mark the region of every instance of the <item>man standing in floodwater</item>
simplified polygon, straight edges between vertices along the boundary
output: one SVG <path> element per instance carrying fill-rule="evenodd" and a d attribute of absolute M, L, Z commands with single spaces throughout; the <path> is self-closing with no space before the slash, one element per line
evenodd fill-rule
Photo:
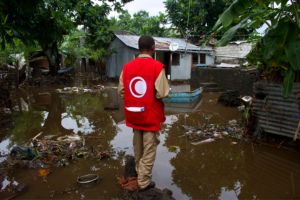
<path fill-rule="evenodd" d="M 153 167 L 156 155 L 157 145 L 160 143 L 158 138 L 162 123 L 165 121 L 163 98 L 167 96 L 169 92 L 169 85 L 165 75 L 164 65 L 152 58 L 155 50 L 155 42 L 153 38 L 149 36 L 141 36 L 138 41 L 138 45 L 140 53 L 138 57 L 126 64 L 125 64 L 119 80 L 119 86 L 118 88 L 119 94 L 124 96 L 124 108 L 126 125 L 134 129 L 133 144 L 135 157 L 136 169 L 138 175 L 137 180 L 138 186 L 140 190 L 144 190 L 155 187 L 155 183 L 151 180 Z"/>

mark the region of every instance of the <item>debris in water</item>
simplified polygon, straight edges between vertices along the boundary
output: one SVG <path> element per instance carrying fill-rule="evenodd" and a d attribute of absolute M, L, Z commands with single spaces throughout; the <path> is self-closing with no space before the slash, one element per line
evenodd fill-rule
<path fill-rule="evenodd" d="M 109 158 L 111 157 L 110 153 L 107 151 L 102 151 L 104 152 L 99 152 L 97 156 L 100 160 L 104 159 Z"/>
<path fill-rule="evenodd" d="M 237 124 L 237 120 L 231 120 L 227 123 L 231 126 L 236 126 Z"/>
<path fill-rule="evenodd" d="M 99 176 L 96 174 L 89 174 L 81 176 L 80 175 L 77 179 L 77 182 L 80 184 L 85 185 L 95 183 L 97 183 L 98 179 L 99 181 Z"/>
<path fill-rule="evenodd" d="M 97 166 L 93 166 L 89 169 L 94 172 L 101 170 L 100 169 L 100 168 L 95 167 Z"/>
<path fill-rule="evenodd" d="M 243 129 L 240 126 L 237 120 L 229 120 L 228 124 L 223 125 L 217 124 L 204 124 L 200 126 L 190 126 L 182 125 L 183 129 L 186 130 L 185 135 L 190 141 L 198 144 L 199 141 L 202 141 L 208 139 L 219 139 L 229 135 L 232 137 L 240 139 L 244 133 Z"/>
<path fill-rule="evenodd" d="M 246 104 L 251 104 L 253 99 L 251 96 L 245 96 L 241 98 L 243 102 L 248 103 Z"/>
<path fill-rule="evenodd" d="M 14 146 L 10 153 L 10 155 L 11 157 L 19 160 L 32 160 L 36 155 L 36 153 L 34 153 L 33 149 L 29 147 Z"/>
<path fill-rule="evenodd" d="M 35 137 L 28 146 L 17 146 L 12 149 L 9 155 L 6 160 L 0 163 L 0 167 L 6 169 L 11 168 L 15 166 L 25 168 L 33 168 L 35 169 L 42 168 L 44 169 L 38 171 L 39 176 L 46 176 L 48 175 L 44 168 L 49 168 L 52 166 L 57 167 L 68 166 L 70 162 L 71 162 L 80 158 L 85 158 L 90 157 L 99 159 L 103 159 L 111 157 L 112 153 L 99 149 L 100 147 L 95 148 L 97 149 L 86 147 L 84 137 L 80 137 L 79 135 L 69 135 L 56 138 L 55 136 L 45 136 L 42 138 Z"/>
<path fill-rule="evenodd" d="M 39 169 L 38 172 L 38 176 L 41 177 L 45 177 L 49 175 L 50 174 L 50 170 L 48 169 Z"/>
<path fill-rule="evenodd" d="M 71 142 L 83 140 L 82 139 L 79 135 L 68 135 L 66 136 L 58 137 L 57 139 L 58 141 Z"/>
<path fill-rule="evenodd" d="M 224 131 L 221 133 L 225 136 L 229 135 L 230 134 L 226 131 Z"/>
<path fill-rule="evenodd" d="M 101 85 L 97 85 L 92 88 L 75 87 L 65 87 L 62 89 L 58 88 L 57 90 L 56 88 L 56 92 L 62 94 L 74 94 L 91 93 L 99 93 L 105 89 L 105 86 Z"/>
<path fill-rule="evenodd" d="M 169 147 L 169 150 L 172 152 L 177 152 L 180 148 L 177 146 L 172 145 L 172 146 Z"/>
<path fill-rule="evenodd" d="M 215 139 L 211 138 L 206 139 L 201 141 L 195 142 L 190 143 L 193 145 L 198 145 L 208 143 L 215 141 Z"/>

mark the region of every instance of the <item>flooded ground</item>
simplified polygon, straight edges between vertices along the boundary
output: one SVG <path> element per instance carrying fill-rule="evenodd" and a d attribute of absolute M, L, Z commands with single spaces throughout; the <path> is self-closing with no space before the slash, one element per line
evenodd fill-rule
<path fill-rule="evenodd" d="M 115 86 L 111 86 L 99 93 L 69 94 L 58 94 L 54 88 L 41 89 L 35 88 L 22 89 L 15 93 L 16 97 L 14 103 L 16 111 L 12 114 L 13 126 L 6 130 L 2 130 L 0 146 L 1 156 L 1 163 L 6 159 L 5 155 L 15 146 L 22 145 L 42 131 L 42 136 L 49 135 L 64 135 L 77 134 L 85 138 L 85 142 L 89 148 L 97 148 L 114 153 L 111 158 L 101 160 L 92 158 L 80 159 L 69 163 L 65 167 L 51 168 L 48 176 L 39 178 L 37 170 L 19 167 L 0 176 L 0 199 L 10 197 L 9 184 L 13 183 L 25 184 L 27 189 L 15 199 L 117 199 L 121 191 L 115 177 L 123 173 L 124 161 L 124 155 L 133 154 L 131 129 L 125 126 L 122 108 L 122 100 L 117 94 Z M 240 112 L 235 108 L 223 107 L 217 103 L 218 93 L 204 93 L 202 100 L 192 105 L 180 107 L 170 104 L 166 105 L 167 115 L 167 120 L 161 133 L 156 162 L 153 171 L 153 178 L 158 188 L 169 188 L 173 193 L 173 197 L 177 199 L 286 199 L 300 199 L 300 157 L 299 153 L 271 147 L 262 146 L 244 142 L 230 137 L 225 137 L 212 142 L 198 145 L 192 145 L 185 135 L 186 130 L 181 125 L 196 127 L 205 124 L 227 125 L 229 120 L 240 120 Z M 96 173 L 102 178 L 98 183 L 89 187 L 79 187 L 76 182 L 77 177 L 89 173 Z"/>

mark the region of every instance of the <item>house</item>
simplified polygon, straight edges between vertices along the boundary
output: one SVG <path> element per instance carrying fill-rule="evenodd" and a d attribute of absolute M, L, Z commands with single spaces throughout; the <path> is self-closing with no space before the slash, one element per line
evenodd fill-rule
<path fill-rule="evenodd" d="M 252 44 L 245 41 L 233 41 L 235 42 L 231 42 L 227 45 L 222 47 L 216 47 L 215 50 L 215 54 L 216 58 L 215 62 L 217 65 L 218 67 L 218 64 L 222 64 L 220 66 L 226 67 L 235 66 L 239 66 L 246 60 L 246 56 L 249 54 L 252 49 L 253 45 Z"/>
<path fill-rule="evenodd" d="M 154 59 L 158 60 L 165 65 L 166 73 L 170 78 L 172 80 L 189 80 L 191 77 L 191 70 L 192 66 L 199 64 L 210 65 L 214 63 L 214 55 L 212 47 L 199 47 L 190 43 L 186 42 L 184 39 L 174 38 L 154 37 L 156 51 L 155 49 Z M 112 55 L 108 58 L 106 68 L 108 78 L 115 78 L 119 77 L 124 65 L 125 64 L 136 57 L 139 53 L 138 48 L 138 40 L 140 36 L 135 35 L 121 34 L 115 34 L 115 38 L 111 44 L 109 48 L 113 51 Z M 175 51 L 170 51 L 169 47 L 172 42 L 178 44 L 178 49 Z"/>

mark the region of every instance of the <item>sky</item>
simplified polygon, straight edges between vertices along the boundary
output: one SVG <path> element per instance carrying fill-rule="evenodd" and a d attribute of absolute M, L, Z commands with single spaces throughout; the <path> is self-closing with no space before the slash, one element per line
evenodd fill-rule
<path fill-rule="evenodd" d="M 144 10 L 148 12 L 152 17 L 160 13 L 158 12 L 165 12 L 165 7 L 163 1 L 165 0 L 135 0 L 131 2 L 130 2 L 125 5 L 125 8 L 131 15 L 141 10 Z M 118 15 L 114 12 L 112 12 L 109 16 L 113 17 Z"/>

